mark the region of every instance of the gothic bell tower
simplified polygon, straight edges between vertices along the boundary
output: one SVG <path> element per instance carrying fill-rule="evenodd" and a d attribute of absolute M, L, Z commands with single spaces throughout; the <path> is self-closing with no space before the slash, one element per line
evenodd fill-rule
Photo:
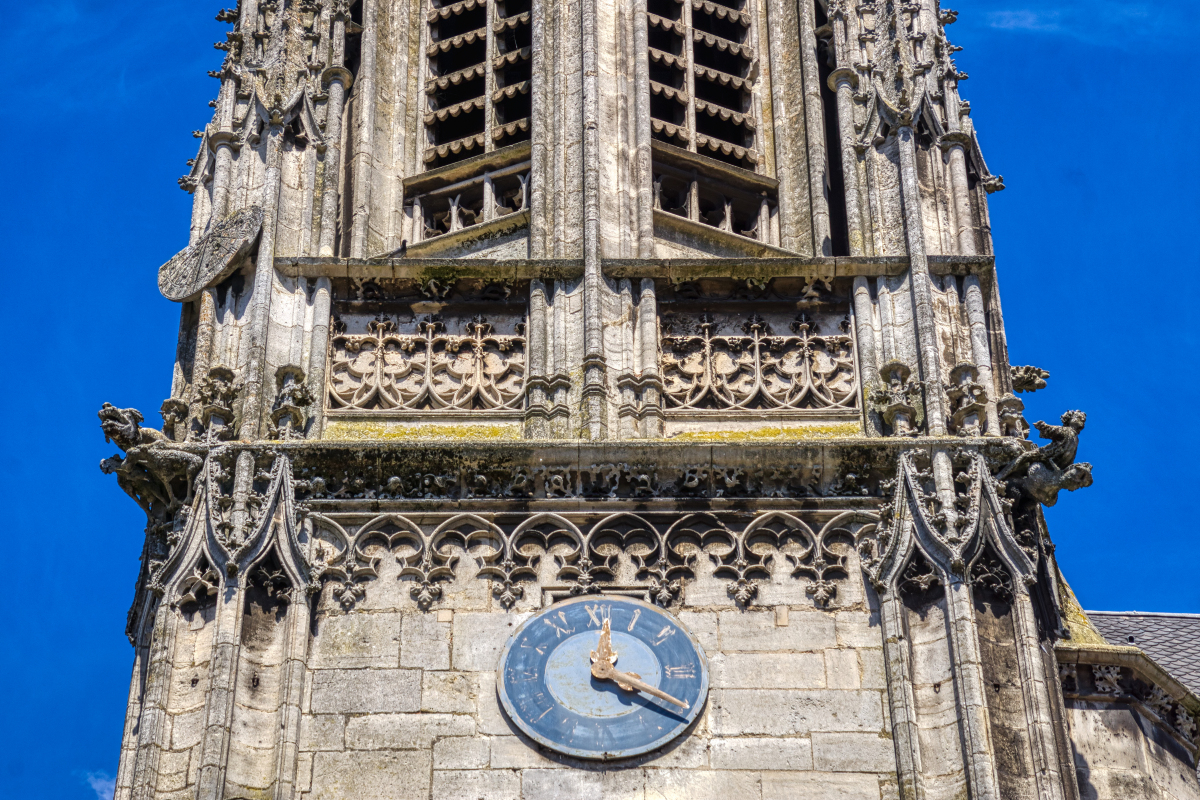
<path fill-rule="evenodd" d="M 1092 482 L 1090 465 L 1075 460 L 1083 413 L 1036 427 L 1049 444 L 1031 444 L 1019 394 L 1045 386 L 1045 372 L 1008 363 L 987 200 L 1004 185 L 985 164 L 946 31 L 956 16 L 930 0 L 243 0 L 217 17 L 228 25 L 213 114 L 181 186 L 194 197 L 189 244 L 157 273 L 162 295 L 181 306 L 178 350 L 160 432 L 133 409 L 102 408 L 103 433 L 123 451 L 101 465 L 147 513 L 146 543 L 128 627 L 136 658 L 116 794 L 118 800 L 453 798 L 849 796 L 876 799 L 1070 800 L 1111 794 L 1086 788 L 1080 752 L 1102 762 L 1113 714 L 1137 714 L 1144 748 L 1167 773 L 1195 763 L 1197 697 L 1146 658 L 1109 645 L 1088 626 L 1060 575 L 1040 507 Z M 678 724 L 645 745 L 616 721 L 637 705 L 643 726 L 670 712 Z M 556 666 L 546 648 L 582 635 L 583 665 Z M 1175 799 L 1200 799 L 1195 781 L 1171 778 Z M 1145 765 L 1145 786 L 1170 781 Z"/>

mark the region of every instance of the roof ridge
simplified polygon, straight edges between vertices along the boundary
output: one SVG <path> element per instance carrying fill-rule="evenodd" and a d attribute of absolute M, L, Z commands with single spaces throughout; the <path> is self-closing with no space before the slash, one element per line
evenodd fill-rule
<path fill-rule="evenodd" d="M 1200 613 L 1170 612 L 1117 611 L 1100 611 L 1088 610 L 1084 612 L 1089 615 L 1127 616 L 1139 616 L 1170 617 L 1200 620 Z"/>

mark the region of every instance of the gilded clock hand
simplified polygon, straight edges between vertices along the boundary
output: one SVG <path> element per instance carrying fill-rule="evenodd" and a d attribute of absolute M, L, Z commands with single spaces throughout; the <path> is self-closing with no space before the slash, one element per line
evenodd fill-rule
<path fill-rule="evenodd" d="M 591 674 L 599 680 L 611 680 L 617 683 L 619 687 L 628 691 L 636 689 L 669 702 L 685 709 L 690 708 L 689 704 L 643 682 L 637 674 L 618 671 L 614 666 L 618 654 L 611 649 L 611 634 L 609 620 L 604 620 L 597 651 L 591 651 Z"/>

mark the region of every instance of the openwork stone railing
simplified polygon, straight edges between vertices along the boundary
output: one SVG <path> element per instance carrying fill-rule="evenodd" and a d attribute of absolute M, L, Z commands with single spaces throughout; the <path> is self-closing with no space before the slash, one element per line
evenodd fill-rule
<path fill-rule="evenodd" d="M 758 410 L 851 409 L 858 408 L 858 385 L 850 335 L 817 335 L 816 324 L 802 314 L 791 324 L 795 336 L 774 336 L 763 318 L 753 314 L 743 326 L 746 336 L 714 335 L 718 324 L 706 313 L 699 322 L 696 335 L 665 335 L 662 339 L 662 371 L 667 408 L 701 410 L 751 409 Z"/>
<path fill-rule="evenodd" d="M 441 319 L 431 315 L 419 322 L 417 335 L 399 335 L 392 320 L 381 319 L 370 322 L 368 335 L 341 335 L 334 338 L 331 347 L 328 386 L 329 407 L 335 409 L 436 411 L 441 410 L 495 411 L 520 409 L 523 398 L 525 369 L 524 325 L 518 325 L 518 335 L 496 335 L 485 318 L 476 316 L 467 326 L 468 335 L 448 335 Z"/>

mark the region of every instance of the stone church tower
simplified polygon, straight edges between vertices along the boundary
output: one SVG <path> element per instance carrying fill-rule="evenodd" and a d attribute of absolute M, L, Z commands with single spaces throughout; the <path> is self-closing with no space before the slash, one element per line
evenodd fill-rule
<path fill-rule="evenodd" d="M 929 0 L 244 0 L 217 18 L 229 24 L 214 111 L 182 187 L 195 198 L 189 245 L 158 271 L 162 294 L 182 307 L 177 357 L 160 433 L 135 410 L 104 405 L 102 430 L 123 452 L 101 464 L 147 512 L 146 544 L 127 629 L 135 654 L 116 799 L 331 800 L 612 798 L 934 800 L 1196 799 L 1198 692 L 1132 643 L 1107 643 L 1079 608 L 1059 573 L 1040 508 L 1091 482 L 1091 466 L 1074 461 L 1083 413 L 1034 426 L 1047 444 L 1032 444 L 1018 394 L 1045 386 L 1044 371 L 1008 364 L 986 197 L 1004 186 L 983 160 L 946 31 L 957 15 Z"/>

